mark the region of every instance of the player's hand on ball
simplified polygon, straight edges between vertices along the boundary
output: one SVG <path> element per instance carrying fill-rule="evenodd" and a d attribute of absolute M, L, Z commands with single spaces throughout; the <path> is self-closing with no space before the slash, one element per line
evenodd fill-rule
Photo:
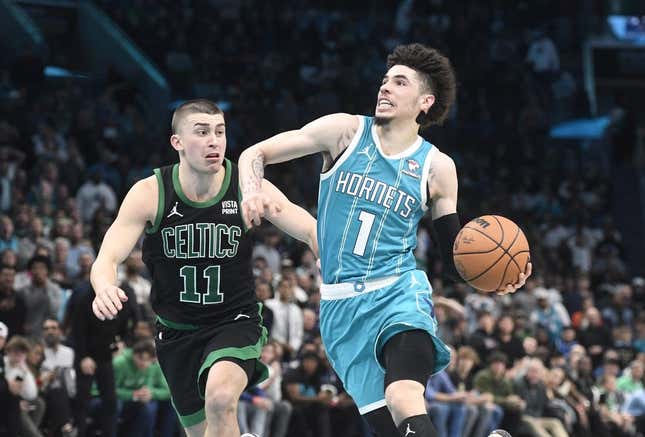
<path fill-rule="evenodd" d="M 281 210 L 280 205 L 266 194 L 260 192 L 260 193 L 245 194 L 241 204 L 243 220 L 248 229 L 260 225 L 262 217 L 269 216 L 276 216 Z"/>
<path fill-rule="evenodd" d="M 91 306 L 96 317 L 101 320 L 112 319 L 117 315 L 118 311 L 122 310 L 123 306 L 122 302 L 126 302 L 128 298 L 123 290 L 113 285 L 108 285 L 96 291 L 96 295 Z"/>
<path fill-rule="evenodd" d="M 514 293 L 516 291 L 520 288 L 524 286 L 526 281 L 530 276 L 532 272 L 532 263 L 528 261 L 525 272 L 519 274 L 518 282 L 514 284 L 508 284 L 504 290 L 497 293 L 499 295 L 505 295 L 510 293 Z"/>

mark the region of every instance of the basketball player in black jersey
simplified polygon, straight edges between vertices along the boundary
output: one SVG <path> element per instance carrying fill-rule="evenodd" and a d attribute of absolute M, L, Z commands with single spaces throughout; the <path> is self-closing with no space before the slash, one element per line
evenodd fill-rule
<path fill-rule="evenodd" d="M 143 258 L 152 276 L 151 304 L 158 317 L 156 343 L 159 362 L 170 387 L 173 403 L 188 436 L 239 437 L 236 413 L 238 398 L 245 388 L 266 378 L 268 369 L 258 360 L 267 335 L 260 316 L 261 308 L 255 297 L 251 263 L 252 244 L 242 219 L 237 167 L 224 157 L 226 146 L 224 114 L 214 103 L 206 100 L 194 100 L 182 104 L 173 114 L 171 144 L 179 152 L 179 163 L 154 170 L 154 175 L 139 181 L 128 192 L 114 222 L 106 233 L 98 256 L 92 268 L 91 281 L 96 294 L 93 304 L 93 312 L 99 319 L 114 318 L 127 296 L 117 287 L 116 268 L 129 254 L 144 230 Z M 272 184 L 263 180 L 262 188 L 275 203 L 265 213 L 267 218 L 288 234 L 309 244 L 317 254 L 315 220 L 303 209 L 293 204 Z"/>

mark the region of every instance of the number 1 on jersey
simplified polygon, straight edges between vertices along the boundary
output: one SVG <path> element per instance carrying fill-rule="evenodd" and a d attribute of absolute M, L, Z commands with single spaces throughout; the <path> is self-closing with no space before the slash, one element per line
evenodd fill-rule
<path fill-rule="evenodd" d="M 223 302 L 225 296 L 220 291 L 220 266 L 208 266 L 203 272 L 203 276 L 206 280 L 206 285 L 207 293 L 197 292 L 197 266 L 187 265 L 180 268 L 180 275 L 183 280 L 184 287 L 180 294 L 180 301 L 188 303 L 217 304 Z"/>
<path fill-rule="evenodd" d="M 358 218 L 361 224 L 356 242 L 353 251 L 355 255 L 363 256 L 365 251 L 369 236 L 375 219 L 375 215 L 364 211 L 360 211 Z"/>

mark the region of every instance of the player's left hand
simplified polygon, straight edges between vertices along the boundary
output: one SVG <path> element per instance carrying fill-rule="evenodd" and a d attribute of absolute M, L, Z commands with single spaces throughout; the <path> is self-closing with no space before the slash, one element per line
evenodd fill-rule
<path fill-rule="evenodd" d="M 498 295 L 505 295 L 510 293 L 514 293 L 516 291 L 520 288 L 524 286 L 526 281 L 530 276 L 532 272 L 532 263 L 528 262 L 524 273 L 520 273 L 519 278 L 517 283 L 513 284 L 507 284 L 506 288 L 502 291 L 497 292 Z"/>
<path fill-rule="evenodd" d="M 254 193 L 245 194 L 241 203 L 243 221 L 248 229 L 260 225 L 262 217 L 269 216 L 276 216 L 281 210 L 281 206 L 269 196 L 262 192 Z"/>

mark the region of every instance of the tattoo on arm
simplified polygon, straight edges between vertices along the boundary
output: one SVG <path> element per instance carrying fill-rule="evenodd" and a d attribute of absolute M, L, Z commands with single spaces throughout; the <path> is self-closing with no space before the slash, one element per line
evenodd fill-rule
<path fill-rule="evenodd" d="M 262 153 L 258 152 L 256 156 L 252 158 L 251 163 L 251 167 L 252 171 L 243 182 L 243 192 L 246 193 L 259 192 L 261 187 L 261 182 L 263 178 L 264 174 L 264 157 Z"/>

